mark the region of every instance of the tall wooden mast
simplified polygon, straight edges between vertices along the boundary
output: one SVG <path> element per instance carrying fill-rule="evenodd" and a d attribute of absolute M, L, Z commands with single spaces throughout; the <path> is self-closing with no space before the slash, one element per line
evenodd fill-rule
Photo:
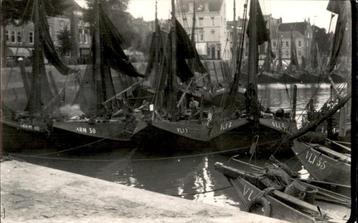
<path fill-rule="evenodd" d="M 249 77 L 248 80 L 250 85 L 251 83 L 254 87 L 256 92 L 257 92 L 257 79 L 258 59 L 258 51 L 257 30 L 257 25 L 256 27 L 257 21 L 257 0 L 251 0 L 250 9 L 250 18 L 251 22 L 250 23 L 251 27 L 249 29 L 249 58 L 248 63 L 249 61 L 248 72 Z"/>
<path fill-rule="evenodd" d="M 156 48 L 155 55 L 155 60 L 154 67 L 155 75 L 159 75 L 159 53 L 160 49 L 159 42 L 159 34 L 160 36 L 159 30 L 158 11 L 158 4 L 157 0 L 155 2 L 155 44 Z"/>
<path fill-rule="evenodd" d="M 191 41 L 192 41 L 194 48 L 195 46 L 195 37 L 196 21 L 196 4 L 195 0 L 193 0 L 193 16 L 192 21 L 193 19 L 192 28 Z"/>
<path fill-rule="evenodd" d="M 95 42 L 94 46 L 95 50 L 94 61 L 94 74 L 96 86 L 97 98 L 97 112 L 101 111 L 102 105 L 102 101 L 104 97 L 103 92 L 102 80 L 101 73 L 101 59 L 102 53 L 101 55 L 100 38 L 100 20 L 99 16 L 100 4 L 99 0 L 95 0 L 95 24 L 94 28 Z"/>
<path fill-rule="evenodd" d="M 172 24 L 171 43 L 171 70 L 168 79 L 170 85 L 171 85 L 169 101 L 169 110 L 172 115 L 173 119 L 175 119 L 176 103 L 176 84 L 177 64 L 176 60 L 177 52 L 176 46 L 177 47 L 176 41 L 177 43 L 176 32 L 176 15 L 175 0 L 171 0 L 172 8 L 172 16 L 171 20 Z"/>
<path fill-rule="evenodd" d="M 237 28 L 236 11 L 236 0 L 234 0 L 233 3 L 233 21 L 234 25 L 233 30 L 233 37 L 232 54 L 232 76 L 235 75 L 236 70 L 237 66 L 237 39 L 238 41 L 237 34 Z"/>
<path fill-rule="evenodd" d="M 34 0 L 34 5 L 33 3 L 34 11 L 33 9 L 34 15 L 33 13 L 34 33 L 34 44 L 33 57 L 32 72 L 32 76 L 31 85 L 32 87 L 29 100 L 28 103 L 27 109 L 31 115 L 38 113 L 41 109 L 41 63 L 43 63 L 43 61 L 41 61 L 42 55 L 42 47 L 40 41 L 40 34 L 39 13 L 39 9 L 40 5 L 39 0 Z"/>

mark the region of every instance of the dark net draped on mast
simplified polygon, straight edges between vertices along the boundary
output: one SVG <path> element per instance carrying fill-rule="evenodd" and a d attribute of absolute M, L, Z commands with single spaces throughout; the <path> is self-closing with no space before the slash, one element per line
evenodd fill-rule
<path fill-rule="evenodd" d="M 45 9 L 44 4 L 40 4 L 41 10 L 39 10 L 39 27 L 40 31 L 39 34 L 40 36 L 40 40 L 43 46 L 44 53 L 46 57 L 51 64 L 56 67 L 56 68 L 61 74 L 66 75 L 67 75 L 74 72 L 74 70 L 64 64 L 61 60 L 57 52 L 52 40 L 49 32 L 49 28 L 47 20 L 47 17 L 45 13 Z"/>
<path fill-rule="evenodd" d="M 123 42 L 123 39 L 118 31 L 108 17 L 104 11 L 102 7 L 99 8 L 100 18 L 100 30 L 102 42 L 102 47 L 104 59 L 109 66 L 117 71 L 125 74 L 129 76 L 138 77 L 144 77 L 144 75 L 138 73 L 131 63 L 129 61 L 128 57 L 124 53 L 121 47 L 121 43 Z"/>

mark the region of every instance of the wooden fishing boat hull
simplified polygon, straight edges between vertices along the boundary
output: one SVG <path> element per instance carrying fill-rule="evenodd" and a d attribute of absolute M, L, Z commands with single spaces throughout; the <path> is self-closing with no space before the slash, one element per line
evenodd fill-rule
<path fill-rule="evenodd" d="M 153 121 L 152 124 L 154 127 L 170 132 L 174 134 L 194 140 L 200 141 L 207 142 L 233 129 L 238 128 L 248 123 L 247 118 L 239 119 L 234 120 L 224 121 L 220 123 L 212 125 L 206 122 L 204 123 L 198 123 L 198 121 L 181 121 L 177 122 L 165 121 Z"/>
<path fill-rule="evenodd" d="M 48 127 L 46 123 L 32 123 L 24 121 L 19 122 L 11 120 L 1 120 L 2 126 L 2 147 L 5 152 L 18 152 L 26 149 L 27 150 L 34 148 L 35 149 L 45 149 L 49 146 L 48 142 L 49 132 Z"/>
<path fill-rule="evenodd" d="M 159 149 L 159 147 L 165 150 L 192 150 L 221 151 L 232 150 L 241 153 L 248 152 L 253 142 L 254 135 L 259 135 L 256 153 L 264 155 L 269 155 L 276 149 L 269 146 L 281 139 L 283 132 L 282 126 L 288 126 L 286 122 L 282 120 L 278 120 L 274 123 L 263 119 L 263 125 L 259 125 L 259 128 L 255 128 L 254 124 L 249 120 L 245 118 L 229 121 L 225 121 L 221 123 L 214 124 L 211 130 L 205 123 L 196 123 L 193 121 L 171 122 L 167 121 L 153 121 L 144 129 L 135 135 L 135 141 L 141 141 L 143 146 L 148 149 Z M 275 151 L 279 154 L 293 153 L 289 148 L 282 147 L 279 151 Z M 286 123 L 282 125 L 281 121 Z"/>
<path fill-rule="evenodd" d="M 267 216 L 295 222 L 310 222 L 323 221 L 325 222 L 329 219 L 334 219 L 339 221 L 339 219 L 345 219 L 345 214 L 349 213 L 349 209 L 351 202 L 350 197 L 338 194 L 323 188 L 302 182 L 297 179 L 293 178 L 291 180 L 299 181 L 301 185 L 316 191 L 313 196 L 315 197 L 314 204 L 308 203 L 289 194 L 277 190 L 273 190 L 266 194 L 263 189 L 267 187 L 263 184 L 264 175 L 269 171 L 265 168 L 248 163 L 235 158 L 232 159 L 230 159 L 229 166 L 224 165 L 221 163 L 215 163 L 215 168 L 224 175 L 233 186 L 237 193 L 241 209 L 245 211 L 252 211 L 251 207 L 255 204 L 261 205 L 265 211 L 263 214 Z M 323 212 L 319 211 L 315 205 L 319 205 Z M 341 213 L 332 213 L 339 209 Z M 264 198 L 267 202 L 262 202 L 261 198 Z"/>
<path fill-rule="evenodd" d="M 285 220 L 297 222 L 316 222 L 314 218 L 308 215 L 301 212 L 279 200 L 270 195 L 266 195 L 265 197 L 268 201 L 271 208 L 269 217 Z M 259 198 L 263 192 L 263 191 L 243 178 L 239 177 L 235 179 L 229 178 L 228 180 L 233 186 L 235 190 L 243 195 L 241 198 L 244 199 L 239 201 L 240 204 L 244 202 L 246 203 L 250 203 Z M 242 206 L 239 207 L 243 210 Z"/>
<path fill-rule="evenodd" d="M 280 78 L 278 74 L 275 73 L 263 72 L 258 75 L 258 83 L 260 84 L 275 83 L 280 82 L 279 79 Z"/>
<path fill-rule="evenodd" d="M 312 177 L 318 180 L 347 185 L 351 185 L 351 165 L 343 160 L 336 159 L 325 154 L 316 149 L 309 144 L 301 142 L 294 140 L 294 145 L 293 143 L 292 149 L 302 164 Z"/>
<path fill-rule="evenodd" d="M 52 138 L 55 142 L 55 143 L 61 147 L 66 146 L 79 146 L 97 148 L 101 149 L 110 148 L 131 147 L 135 146 L 135 142 L 132 141 L 131 138 L 135 133 L 141 129 L 146 127 L 147 124 L 143 121 L 139 121 L 135 123 L 131 123 L 129 127 L 127 122 L 119 121 L 100 122 L 92 123 L 80 121 L 69 121 L 67 122 L 53 122 L 53 131 Z"/>

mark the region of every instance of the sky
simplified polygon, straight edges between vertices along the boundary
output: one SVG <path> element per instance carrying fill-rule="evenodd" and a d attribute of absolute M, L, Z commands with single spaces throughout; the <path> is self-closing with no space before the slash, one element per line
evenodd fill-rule
<path fill-rule="evenodd" d="M 271 14 L 275 18 L 282 18 L 284 23 L 287 22 L 300 22 L 309 18 L 311 23 L 328 30 L 331 16 L 330 12 L 326 10 L 328 4 L 328 0 L 259 0 L 262 10 L 264 14 Z M 128 11 L 131 14 L 136 18 L 142 17 L 145 21 L 154 20 L 155 10 L 155 0 L 129 0 Z M 161 19 L 165 19 L 170 18 L 171 0 L 158 0 L 158 17 Z M 226 10 L 227 20 L 233 20 L 233 0 L 226 0 Z M 237 8 L 237 15 L 242 17 L 244 0 L 236 0 Z M 336 16 L 332 23 L 331 32 L 334 27 L 337 16 Z M 84 0 L 75 0 L 80 4 Z"/>

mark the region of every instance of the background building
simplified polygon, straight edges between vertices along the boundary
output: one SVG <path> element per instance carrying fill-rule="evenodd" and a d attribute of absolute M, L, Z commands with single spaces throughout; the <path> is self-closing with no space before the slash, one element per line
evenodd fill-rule
<path fill-rule="evenodd" d="M 311 24 L 306 20 L 303 22 L 287 23 L 283 23 L 279 25 L 278 29 L 277 34 L 272 40 L 272 47 L 275 53 L 278 54 L 278 50 L 277 43 L 278 41 L 282 41 L 282 59 L 289 63 L 291 56 L 290 49 L 291 51 L 291 44 L 295 44 L 297 52 L 298 63 L 302 65 L 302 56 L 306 59 L 310 57 L 310 52 L 312 40 L 312 36 L 313 34 Z M 291 42 L 291 34 L 293 37 L 293 42 Z"/>
<path fill-rule="evenodd" d="M 202 58 L 207 59 L 222 59 L 223 55 L 223 50 L 226 40 L 226 35 L 225 31 L 226 27 L 226 11 L 225 0 L 195 0 L 196 11 L 195 32 L 195 37 L 196 47 L 199 53 Z M 193 20 L 194 4 L 193 0 L 179 0 L 176 9 L 177 17 L 179 21 L 183 26 L 188 34 L 191 35 L 192 31 L 193 24 Z"/>
<path fill-rule="evenodd" d="M 77 61 L 79 59 L 89 57 L 91 43 L 90 32 L 90 24 L 83 21 L 83 10 L 75 1 L 67 0 L 68 7 L 64 14 L 64 15 L 53 17 L 48 17 L 49 32 L 56 48 L 60 47 L 60 42 L 58 36 L 66 29 L 72 34 L 70 35 L 72 46 L 72 50 L 66 54 L 66 58 L 71 58 Z M 31 21 L 21 26 L 16 26 L 16 24 L 9 24 L 5 26 L 5 44 L 6 48 L 5 53 L 5 57 L 10 61 L 15 59 L 18 57 L 29 57 L 31 56 L 34 43 L 34 25 Z"/>

